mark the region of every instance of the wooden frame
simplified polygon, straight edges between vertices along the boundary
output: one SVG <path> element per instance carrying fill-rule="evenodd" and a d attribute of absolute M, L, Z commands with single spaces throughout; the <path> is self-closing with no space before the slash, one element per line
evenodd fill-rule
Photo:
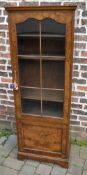
<path fill-rule="evenodd" d="M 34 7 L 6 7 L 7 12 L 8 10 L 9 22 L 9 32 L 10 40 L 12 64 L 13 78 L 13 82 L 15 82 L 17 86 L 14 90 L 15 103 L 16 117 L 17 130 L 18 146 L 18 158 L 21 159 L 28 158 L 45 161 L 49 162 L 53 162 L 61 165 L 64 167 L 68 167 L 69 149 L 70 146 L 69 141 L 69 133 L 70 113 L 71 95 L 72 67 L 73 53 L 74 23 L 74 12 L 76 8 L 76 6 L 42 6 L 36 7 L 32 6 Z M 40 21 L 46 18 L 49 18 L 54 20 L 59 23 L 67 25 L 66 26 L 65 47 L 65 68 L 64 81 L 64 114 L 63 118 L 58 117 L 60 118 L 49 116 L 43 117 L 39 116 L 35 117 L 32 115 L 27 115 L 22 113 L 21 104 L 21 98 L 19 74 L 19 70 L 18 59 L 21 58 L 21 55 L 18 55 L 18 49 L 17 36 L 16 25 L 25 21 L 31 18 L 32 18 L 36 19 Z M 50 59 L 58 59 L 57 57 L 53 57 L 55 58 L 50 57 Z M 48 140 L 48 143 L 45 142 L 45 139 Z M 49 61 L 49 56 L 48 59 Z M 56 96 L 54 99 L 55 100 Z M 37 145 L 38 142 L 38 147 Z"/>

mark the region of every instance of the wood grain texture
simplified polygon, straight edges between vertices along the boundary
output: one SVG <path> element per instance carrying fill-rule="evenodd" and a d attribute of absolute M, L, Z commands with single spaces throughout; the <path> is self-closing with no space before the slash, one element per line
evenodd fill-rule
<path fill-rule="evenodd" d="M 27 147 L 34 149 L 37 147 L 37 149 L 42 150 L 54 151 L 54 152 L 56 151 L 61 152 L 62 133 L 61 129 L 53 128 L 51 128 L 33 125 L 34 126 L 30 125 L 24 125 L 22 131 L 23 129 L 22 133 L 23 131 L 23 139 L 24 147 L 27 148 L 25 147 L 29 148 Z"/>

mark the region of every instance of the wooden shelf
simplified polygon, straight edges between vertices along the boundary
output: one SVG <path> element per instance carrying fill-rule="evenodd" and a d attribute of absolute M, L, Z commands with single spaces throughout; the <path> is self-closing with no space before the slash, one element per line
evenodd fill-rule
<path fill-rule="evenodd" d="M 50 101 L 59 102 L 63 102 L 64 100 L 64 91 L 62 90 L 57 90 L 59 89 L 54 90 L 50 88 L 45 89 L 47 88 L 42 88 L 42 101 Z M 32 99 L 30 100 L 34 99 L 37 100 L 41 100 L 41 89 L 39 88 L 21 88 L 21 97 L 24 99 Z"/>
<path fill-rule="evenodd" d="M 30 89 L 42 89 L 40 87 L 34 87 L 21 85 L 20 88 Z M 65 90 L 61 88 L 61 89 L 56 88 L 58 89 L 54 88 L 42 88 L 43 91 L 44 90 L 51 90 L 55 91 L 55 90 L 59 91 L 63 91 Z"/>
<path fill-rule="evenodd" d="M 21 97 L 24 99 L 33 99 L 40 100 L 41 98 L 41 94 L 40 89 L 28 88 L 30 89 L 22 88 L 21 89 Z"/>
<path fill-rule="evenodd" d="M 64 38 L 65 36 L 66 35 L 56 34 L 41 34 L 41 37 L 48 37 L 53 38 L 58 37 L 62 38 L 60 37 Z M 27 34 L 19 34 L 16 36 L 21 37 L 40 37 L 40 34 L 29 34 L 25 33 Z"/>
<path fill-rule="evenodd" d="M 21 37 L 40 37 L 40 34 L 30 34 L 24 33 L 26 34 L 19 34 L 16 36 Z"/>
<path fill-rule="evenodd" d="M 39 100 L 32 100 L 26 99 L 22 99 L 22 113 L 24 113 L 28 115 L 37 115 L 46 116 L 59 117 L 63 117 L 63 103 L 57 102 L 45 102 L 44 100 L 43 105 L 43 109 L 41 114 L 41 104 Z"/>
<path fill-rule="evenodd" d="M 43 55 L 45 56 L 40 55 L 42 56 L 38 55 L 28 55 L 18 54 L 19 59 L 31 59 L 38 60 L 36 59 L 49 60 L 56 60 L 63 61 L 65 58 L 65 56 L 57 55 L 59 56 L 51 56 Z"/>
<path fill-rule="evenodd" d="M 46 101 L 59 102 L 63 102 L 64 100 L 64 92 L 63 91 L 53 90 L 44 89 L 43 91 L 42 89 L 42 101 Z"/>
<path fill-rule="evenodd" d="M 34 87 L 21 85 L 20 88 L 29 89 L 40 89 L 40 87 Z"/>

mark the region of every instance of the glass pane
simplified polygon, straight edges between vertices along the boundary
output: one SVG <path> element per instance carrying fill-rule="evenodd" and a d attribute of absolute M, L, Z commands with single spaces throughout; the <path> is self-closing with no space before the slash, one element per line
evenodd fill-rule
<path fill-rule="evenodd" d="M 42 21 L 41 24 L 41 28 L 42 32 L 41 30 L 42 37 L 41 35 L 42 39 L 42 54 L 45 55 L 50 55 L 59 56 L 57 55 L 64 56 L 65 54 L 65 25 L 63 24 L 58 23 L 55 21 L 51 19 L 46 19 Z"/>
<path fill-rule="evenodd" d="M 41 22 L 41 30 L 42 28 L 41 35 L 41 41 L 42 51 L 42 102 L 43 116 L 62 117 L 63 117 L 63 113 L 64 97 L 64 74 L 65 60 L 64 62 L 65 56 L 65 38 L 66 28 L 65 24 L 63 24 L 59 23 L 54 20 L 50 19 L 46 19 Z"/>
<path fill-rule="evenodd" d="M 39 54 L 40 56 L 39 46 L 40 48 L 39 35 L 39 24 L 38 20 L 33 19 L 29 19 L 29 20 L 22 22 L 24 23 L 17 24 L 17 28 L 18 53 L 18 57 L 19 75 L 21 100 L 21 107 L 22 113 L 24 113 L 27 115 L 40 115 L 41 113 L 41 103 L 40 98 L 41 100 L 40 82 L 40 57 L 38 57 Z M 37 56 L 35 59 L 36 54 Z"/>
<path fill-rule="evenodd" d="M 63 117 L 63 103 L 57 102 L 47 101 L 43 101 L 43 115 L 46 116 L 60 117 Z"/>
<path fill-rule="evenodd" d="M 64 63 L 66 62 L 62 61 L 48 60 L 43 60 L 42 65 L 42 76 L 43 74 L 42 78 L 43 76 L 42 83 L 42 87 L 45 88 L 49 88 L 60 89 L 64 89 Z"/>
<path fill-rule="evenodd" d="M 44 88 L 42 89 L 43 95 L 43 101 L 47 101 L 58 102 L 63 102 L 64 96 L 64 90 L 54 89 L 49 88 L 47 89 L 48 88 Z"/>
<path fill-rule="evenodd" d="M 18 41 L 18 54 L 21 55 L 21 54 L 24 55 L 38 55 L 40 54 L 39 49 L 40 45 L 39 47 L 39 22 L 37 20 L 33 19 L 30 19 L 22 23 L 18 24 L 17 25 L 17 33 L 18 39 L 17 37 Z"/>
<path fill-rule="evenodd" d="M 23 99 L 22 100 L 22 112 L 29 115 L 29 114 L 32 115 L 32 114 L 35 115 L 40 115 L 41 114 L 40 105 L 40 100 L 35 100 L 25 99 L 27 100 Z"/>
<path fill-rule="evenodd" d="M 52 60 L 43 60 L 42 63 L 42 78 L 43 76 L 42 81 L 42 98 L 43 102 L 42 100 L 43 108 L 43 116 L 48 116 L 59 117 L 63 117 L 63 113 L 64 97 L 64 61 Z"/>
<path fill-rule="evenodd" d="M 41 104 L 40 100 L 41 96 L 40 89 L 40 60 L 19 60 L 19 70 L 20 86 L 21 100 L 22 112 L 27 114 L 31 114 L 38 115 L 40 114 L 40 102 Z"/>
<path fill-rule="evenodd" d="M 19 70 L 20 80 L 20 84 L 23 86 L 36 87 L 40 87 L 40 60 L 31 60 L 33 59 L 25 60 L 19 59 Z"/>

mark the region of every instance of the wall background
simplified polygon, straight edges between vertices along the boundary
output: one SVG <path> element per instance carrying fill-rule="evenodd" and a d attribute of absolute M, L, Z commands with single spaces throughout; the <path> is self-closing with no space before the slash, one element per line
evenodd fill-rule
<path fill-rule="evenodd" d="M 15 126 L 15 114 L 14 99 L 13 90 L 11 89 L 12 77 L 11 61 L 10 52 L 9 38 L 8 23 L 8 18 L 7 13 L 4 8 L 4 6 L 9 5 L 15 6 L 26 5 L 30 5 L 28 6 L 35 5 L 73 5 L 73 4 L 77 5 L 77 9 L 75 13 L 75 25 L 74 33 L 75 39 L 74 43 L 73 60 L 73 66 L 72 87 L 72 95 L 71 116 L 71 135 L 75 137 L 82 137 L 87 138 L 87 1 L 73 1 L 75 0 L 70 1 L 60 0 L 62 1 L 52 0 L 36 0 L 32 1 L 26 0 L 4 0 L 2 1 L 0 0 L 0 127 L 5 128 L 9 128 L 13 129 Z"/>

